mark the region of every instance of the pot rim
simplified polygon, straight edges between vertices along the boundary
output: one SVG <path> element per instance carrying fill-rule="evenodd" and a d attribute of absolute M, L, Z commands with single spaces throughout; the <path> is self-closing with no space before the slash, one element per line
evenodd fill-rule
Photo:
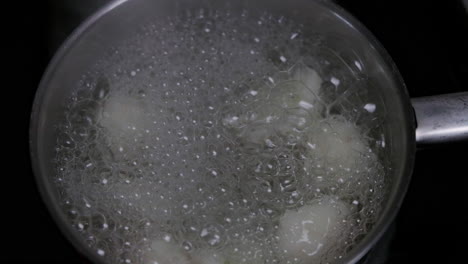
<path fill-rule="evenodd" d="M 32 109 L 29 132 L 29 141 L 30 153 L 35 180 L 42 198 L 49 212 L 61 231 L 79 253 L 94 263 L 99 264 L 106 264 L 105 260 L 90 249 L 69 224 L 56 198 L 52 193 L 53 188 L 43 172 L 44 163 L 40 161 L 40 147 L 39 132 L 44 125 L 40 122 L 43 115 L 43 99 L 48 90 L 48 85 L 61 61 L 76 44 L 78 39 L 86 36 L 86 31 L 94 26 L 102 17 L 130 0 L 113 0 L 93 14 L 76 28 L 60 47 L 47 67 L 37 90 Z M 387 198 L 389 202 L 381 213 L 379 219 L 370 232 L 348 254 L 336 262 L 354 264 L 364 257 L 383 235 L 395 218 L 406 194 L 413 169 L 416 148 L 415 135 L 415 119 L 409 96 L 403 80 L 395 64 L 387 52 L 372 34 L 361 23 L 345 10 L 331 1 L 318 0 L 319 4 L 324 6 L 363 35 L 383 58 L 385 64 L 389 66 L 395 79 L 402 85 L 395 95 L 401 100 L 404 114 L 402 118 L 403 124 L 407 127 L 405 153 L 402 154 L 403 169 L 398 181 L 392 184 L 397 185 L 396 191 L 391 192 Z"/>

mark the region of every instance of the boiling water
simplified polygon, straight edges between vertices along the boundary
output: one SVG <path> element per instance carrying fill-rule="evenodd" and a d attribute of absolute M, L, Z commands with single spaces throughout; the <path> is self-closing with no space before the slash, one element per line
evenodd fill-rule
<path fill-rule="evenodd" d="M 59 127 L 56 162 L 58 174 L 55 181 L 60 191 L 64 210 L 75 229 L 95 252 L 110 263 L 210 263 L 326 263 L 341 258 L 369 231 L 379 214 L 384 185 L 384 171 L 379 153 L 385 145 L 379 124 L 383 117 L 381 105 L 370 101 L 363 66 L 358 61 L 349 65 L 321 45 L 322 36 L 303 36 L 302 27 L 284 18 L 266 14 L 260 17 L 251 17 L 246 13 L 240 16 L 223 13 L 206 14 L 201 12 L 147 26 L 124 45 L 113 50 L 111 56 L 97 64 L 81 81 L 70 100 L 65 120 Z"/>

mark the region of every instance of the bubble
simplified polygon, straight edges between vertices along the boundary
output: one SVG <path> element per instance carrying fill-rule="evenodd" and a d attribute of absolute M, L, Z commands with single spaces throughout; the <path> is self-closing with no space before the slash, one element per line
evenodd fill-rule
<path fill-rule="evenodd" d="M 200 236 L 204 242 L 205 241 L 210 247 L 215 247 L 220 245 L 222 241 L 222 233 L 221 228 L 215 225 L 208 225 L 201 230 L 200 235 Z"/>
<path fill-rule="evenodd" d="M 95 100 L 101 100 L 105 98 L 108 94 L 110 90 L 110 85 L 109 80 L 108 78 L 104 76 L 100 76 L 97 81 L 94 89 L 93 96 Z"/>
<path fill-rule="evenodd" d="M 103 231 L 109 229 L 109 225 L 106 221 L 106 219 L 104 215 L 100 214 L 97 214 L 93 216 L 92 215 L 91 220 L 93 230 L 99 231 Z"/>

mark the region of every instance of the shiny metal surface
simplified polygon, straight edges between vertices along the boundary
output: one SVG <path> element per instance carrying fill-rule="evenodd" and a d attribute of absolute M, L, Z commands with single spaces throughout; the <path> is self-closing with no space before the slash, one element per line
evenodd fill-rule
<path fill-rule="evenodd" d="M 412 102 L 415 112 L 417 125 L 416 132 L 416 138 L 417 144 L 425 145 L 429 144 L 444 143 L 457 141 L 468 140 L 468 92 L 463 93 L 458 93 L 427 97 L 413 98 Z"/>

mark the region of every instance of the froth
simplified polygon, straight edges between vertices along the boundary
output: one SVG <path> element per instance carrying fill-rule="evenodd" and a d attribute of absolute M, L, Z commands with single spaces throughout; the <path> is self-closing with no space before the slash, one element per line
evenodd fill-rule
<path fill-rule="evenodd" d="M 60 127 L 60 137 L 57 144 L 57 184 L 63 197 L 63 207 L 76 229 L 98 255 L 114 263 L 304 263 L 311 259 L 301 257 L 301 249 L 289 243 L 296 238 L 292 226 L 303 218 L 318 213 L 331 221 L 340 221 L 333 232 L 339 236 L 320 231 L 323 225 L 312 226 L 320 240 L 326 250 L 317 249 L 316 260 L 330 261 L 344 255 L 368 230 L 378 215 L 384 179 L 384 174 L 369 129 L 378 129 L 373 120 L 362 119 L 363 115 L 379 116 L 379 105 L 370 113 L 365 106 L 366 93 L 361 91 L 358 100 L 344 91 L 358 89 L 351 73 L 332 63 L 337 57 L 327 57 L 313 38 L 304 38 L 301 33 L 301 26 L 270 15 L 258 17 L 225 15 L 202 16 L 198 14 L 145 26 L 143 34 L 137 35 L 108 59 L 99 63 L 77 88 L 71 99 L 66 121 Z"/>

